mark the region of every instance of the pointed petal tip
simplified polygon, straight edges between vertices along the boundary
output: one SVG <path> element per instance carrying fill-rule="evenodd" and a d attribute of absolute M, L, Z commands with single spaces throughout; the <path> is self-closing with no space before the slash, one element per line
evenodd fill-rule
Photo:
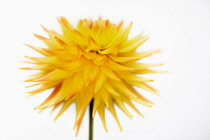
<path fill-rule="evenodd" d="M 157 93 L 155 94 L 159 97 L 161 97 L 161 95 Z"/>
<path fill-rule="evenodd" d="M 67 46 L 66 42 L 65 42 L 56 36 L 54 38 L 61 46 L 65 48 Z"/>
<path fill-rule="evenodd" d="M 77 124 L 75 119 L 75 122 L 73 128 L 72 127 L 73 130 L 76 129 Z"/>
<path fill-rule="evenodd" d="M 65 101 L 75 96 L 78 92 L 79 91 L 74 91 L 76 92 L 72 92 L 69 96 L 64 99 L 64 101 Z"/>
<path fill-rule="evenodd" d="M 36 109 L 40 109 L 40 110 L 46 109 L 46 108 L 50 108 L 48 106 L 41 106 L 40 105 L 34 108 L 35 111 Z M 51 106 L 50 107 L 51 107 Z"/>
<path fill-rule="evenodd" d="M 32 81 L 34 82 L 41 82 L 48 81 L 47 78 L 42 78 L 38 79 Z"/>
<path fill-rule="evenodd" d="M 36 48 L 34 46 L 24 43 L 22 44 L 33 49 Z M 35 36 L 35 35 L 34 34 L 34 36 Z M 38 36 L 38 35 L 37 34 L 37 36 Z"/>
<path fill-rule="evenodd" d="M 121 125 L 119 128 L 122 133 L 123 129 Z"/>
<path fill-rule="evenodd" d="M 40 27 L 41 25 L 42 29 L 46 31 L 47 32 L 50 30 L 46 29 L 41 23 Z"/>
<path fill-rule="evenodd" d="M 21 43 L 24 45 L 29 47 L 31 45 L 29 45 L 25 43 Z"/>
<path fill-rule="evenodd" d="M 54 122 L 58 120 L 57 119 L 63 114 L 58 113 L 54 119 L 53 120 Z"/>
<path fill-rule="evenodd" d="M 35 37 L 41 40 L 47 40 L 48 38 L 41 36 L 37 34 L 33 34 Z"/>
<path fill-rule="evenodd" d="M 157 49 L 156 52 L 159 53 L 163 51 L 161 49 Z"/>
<path fill-rule="evenodd" d="M 32 96 L 30 95 L 29 95 L 24 98 L 28 98 Z"/>
<path fill-rule="evenodd" d="M 40 92 L 38 90 L 34 90 L 32 91 L 26 92 L 27 94 L 31 94 L 29 95 L 27 96 L 32 96 Z"/>
<path fill-rule="evenodd" d="M 36 37 L 40 37 L 40 36 L 36 34 L 32 34 Z"/>
<path fill-rule="evenodd" d="M 108 130 L 109 129 L 105 128 L 105 131 L 108 132 Z"/>
<path fill-rule="evenodd" d="M 147 105 L 147 107 L 152 107 L 153 104 L 154 106 L 154 102 L 152 105 Z"/>
<path fill-rule="evenodd" d="M 144 82 L 154 82 L 154 80 L 153 79 L 149 79 Z"/>
<path fill-rule="evenodd" d="M 143 118 L 145 118 L 143 114 L 138 110 L 134 110 Z"/>
<path fill-rule="evenodd" d="M 78 135 L 78 131 L 80 130 L 76 130 L 76 132 L 75 136 L 77 137 Z"/>
<path fill-rule="evenodd" d="M 18 69 L 26 70 L 30 70 L 30 68 L 20 68 Z"/>
<path fill-rule="evenodd" d="M 28 82 L 28 80 L 24 80 L 26 81 L 21 81 L 21 83 Z"/>
<path fill-rule="evenodd" d="M 29 80 L 22 81 L 25 82 L 35 82 L 31 79 L 27 79 Z M 26 86 L 27 89 L 29 86 Z"/>
<path fill-rule="evenodd" d="M 161 73 L 159 74 L 165 73 L 169 73 L 169 71 L 160 71 L 158 70 L 153 73 L 148 73 L 149 74 L 154 74 Z M 142 74 L 143 74 L 143 73 L 142 72 Z M 147 74 L 147 73 L 146 73 L 146 74 Z"/>
<path fill-rule="evenodd" d="M 25 56 L 24 57 L 29 59 L 33 59 L 35 57 Z"/>
<path fill-rule="evenodd" d="M 58 118 L 57 117 L 53 119 L 53 122 L 56 122 Z"/>
<path fill-rule="evenodd" d="M 126 114 L 129 118 L 133 118 L 134 117 L 130 114 Z"/>
<path fill-rule="evenodd" d="M 140 113 L 139 115 L 143 118 L 145 118 L 145 116 Z"/>
<path fill-rule="evenodd" d="M 153 89 L 153 92 L 152 93 L 157 96 L 160 97 L 159 93 L 158 95 L 159 91 L 157 89 Z"/>

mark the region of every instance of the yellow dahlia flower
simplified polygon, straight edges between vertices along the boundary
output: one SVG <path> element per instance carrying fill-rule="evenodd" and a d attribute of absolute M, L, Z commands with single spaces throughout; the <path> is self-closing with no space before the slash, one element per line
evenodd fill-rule
<path fill-rule="evenodd" d="M 80 127 L 86 110 L 92 99 L 94 103 L 92 116 L 94 117 L 97 111 L 101 119 L 104 127 L 107 132 L 107 128 L 105 118 L 105 108 L 109 110 L 115 119 L 120 129 L 122 129 L 115 110 L 114 103 L 131 118 L 132 116 L 124 104 L 126 104 L 136 111 L 138 114 L 142 115 L 134 105 L 132 101 L 139 103 L 146 106 L 151 106 L 152 102 L 143 97 L 139 92 L 135 90 L 133 86 L 146 90 L 155 94 L 157 90 L 145 83 L 154 81 L 153 80 L 141 77 L 138 75 L 145 74 L 155 73 L 159 72 L 148 68 L 161 65 L 162 64 L 151 64 L 136 62 L 161 50 L 157 50 L 142 52 L 136 52 L 137 48 L 149 38 L 142 33 L 131 39 L 128 38 L 132 23 L 125 27 L 123 27 L 123 20 L 118 25 L 110 23 L 110 20 L 103 20 L 100 18 L 94 21 L 86 19 L 79 21 L 76 28 L 71 25 L 64 17 L 59 17 L 58 21 L 62 29 L 62 34 L 43 28 L 49 36 L 48 38 L 35 34 L 35 36 L 46 44 L 47 48 L 42 48 L 29 45 L 26 45 L 43 55 L 43 57 L 32 57 L 26 56 L 26 58 L 33 60 L 26 63 L 32 63 L 34 66 L 21 69 L 30 70 L 39 70 L 36 74 L 32 75 L 26 82 L 32 82 L 36 83 L 27 87 L 42 85 L 36 89 L 30 92 L 30 95 L 34 95 L 48 89 L 53 88 L 52 92 L 47 99 L 35 108 L 42 110 L 51 107 L 56 108 L 60 105 L 63 105 L 55 118 L 55 120 L 66 111 L 67 108 L 74 102 L 76 106 L 76 115 L 75 126 L 77 133 Z"/>

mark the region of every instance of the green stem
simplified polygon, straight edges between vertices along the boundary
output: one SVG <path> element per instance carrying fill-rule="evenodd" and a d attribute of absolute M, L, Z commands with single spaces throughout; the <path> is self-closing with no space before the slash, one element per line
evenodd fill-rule
<path fill-rule="evenodd" d="M 93 140 L 93 123 L 94 121 L 92 116 L 93 108 L 93 101 L 94 103 L 93 99 L 90 103 L 89 108 L 89 140 Z"/>

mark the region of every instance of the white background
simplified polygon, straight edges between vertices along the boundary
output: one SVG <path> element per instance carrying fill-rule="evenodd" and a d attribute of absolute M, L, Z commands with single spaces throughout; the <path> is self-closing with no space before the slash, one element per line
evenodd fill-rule
<path fill-rule="evenodd" d="M 29 89 L 25 89 L 26 84 L 20 81 L 25 80 L 30 72 L 17 69 L 27 65 L 20 62 L 25 60 L 24 55 L 34 56 L 37 54 L 22 44 L 25 43 L 42 46 L 42 43 L 33 37 L 33 33 L 45 35 L 40 26 L 41 24 L 51 29 L 60 30 L 56 18 L 63 15 L 75 25 L 79 19 L 88 18 L 96 19 L 99 15 L 105 19 L 109 18 L 112 22 L 117 23 L 123 18 L 127 24 L 131 21 L 134 23 L 131 32 L 131 37 L 137 34 L 144 30 L 150 34 L 150 39 L 142 46 L 140 50 L 161 49 L 162 53 L 157 54 L 145 60 L 149 62 L 163 62 L 166 64 L 156 69 L 170 71 L 166 74 L 150 75 L 146 77 L 155 78 L 155 82 L 151 84 L 159 90 L 160 98 L 145 92 L 142 93 L 157 104 L 151 108 L 147 108 L 137 105 L 145 116 L 144 119 L 130 109 L 134 117 L 130 119 L 117 108 L 119 118 L 125 131 L 120 132 L 114 120 L 108 112 L 107 115 L 107 121 L 109 132 L 105 132 L 98 116 L 96 114 L 94 136 L 95 140 L 119 139 L 124 140 L 210 140 L 210 85 L 210 2 L 207 0 L 123 0 L 108 0 L 104 1 L 96 0 L 79 0 L 76 2 L 72 0 L 11 0 L 4 1 L 0 0 L 0 4 L 0 67 L 0 140 L 87 140 L 88 118 L 86 115 L 78 137 L 75 137 L 75 131 L 72 130 L 75 114 L 74 107 L 71 107 L 57 122 L 53 123 L 53 118 L 55 114 L 50 115 L 50 110 L 47 110 L 40 114 L 33 108 L 44 100 L 45 93 L 29 98 L 25 98 Z"/>

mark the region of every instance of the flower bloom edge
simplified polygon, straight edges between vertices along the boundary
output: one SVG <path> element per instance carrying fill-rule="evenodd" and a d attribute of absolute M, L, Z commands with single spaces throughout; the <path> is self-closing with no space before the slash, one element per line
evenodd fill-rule
<path fill-rule="evenodd" d="M 163 63 L 140 63 L 141 59 L 148 57 L 160 51 L 159 49 L 150 51 L 139 52 L 135 51 L 150 37 L 142 33 L 130 39 L 128 37 L 132 24 L 131 22 L 127 27 L 123 27 L 123 20 L 118 24 L 113 24 L 108 20 L 103 20 L 99 17 L 96 21 L 86 19 L 78 21 L 77 27 L 73 27 L 64 17 L 57 18 L 62 30 L 62 35 L 52 30 L 49 30 L 42 26 L 50 38 L 48 38 L 35 34 L 33 35 L 43 42 L 48 47 L 42 48 L 26 44 L 24 44 L 43 55 L 43 57 L 34 57 L 24 56 L 30 60 L 25 62 L 31 64 L 33 67 L 21 68 L 25 70 L 37 70 L 38 72 L 34 74 L 27 80 L 24 82 L 30 82 L 35 83 L 27 87 L 40 86 L 36 89 L 29 92 L 30 96 L 35 95 L 53 87 L 52 93 L 39 105 L 35 108 L 42 110 L 53 106 L 53 111 L 61 105 L 62 106 L 55 119 L 59 118 L 74 102 L 76 106 L 76 116 L 74 128 L 76 128 L 76 134 L 78 134 L 86 110 L 91 100 L 94 100 L 93 112 L 92 116 L 94 117 L 97 111 L 107 132 L 108 131 L 105 119 L 105 109 L 108 109 L 115 119 L 121 131 L 123 130 L 114 107 L 115 103 L 128 117 L 133 117 L 124 104 L 126 104 L 139 114 L 143 116 L 133 103 L 133 101 L 141 104 L 150 107 L 153 103 L 141 95 L 134 87 L 140 88 L 155 94 L 157 95 L 157 90 L 147 84 L 147 82 L 151 82 L 154 80 L 141 77 L 140 76 L 144 74 L 160 73 L 161 71 L 150 69 L 150 67 L 160 66 Z"/>

